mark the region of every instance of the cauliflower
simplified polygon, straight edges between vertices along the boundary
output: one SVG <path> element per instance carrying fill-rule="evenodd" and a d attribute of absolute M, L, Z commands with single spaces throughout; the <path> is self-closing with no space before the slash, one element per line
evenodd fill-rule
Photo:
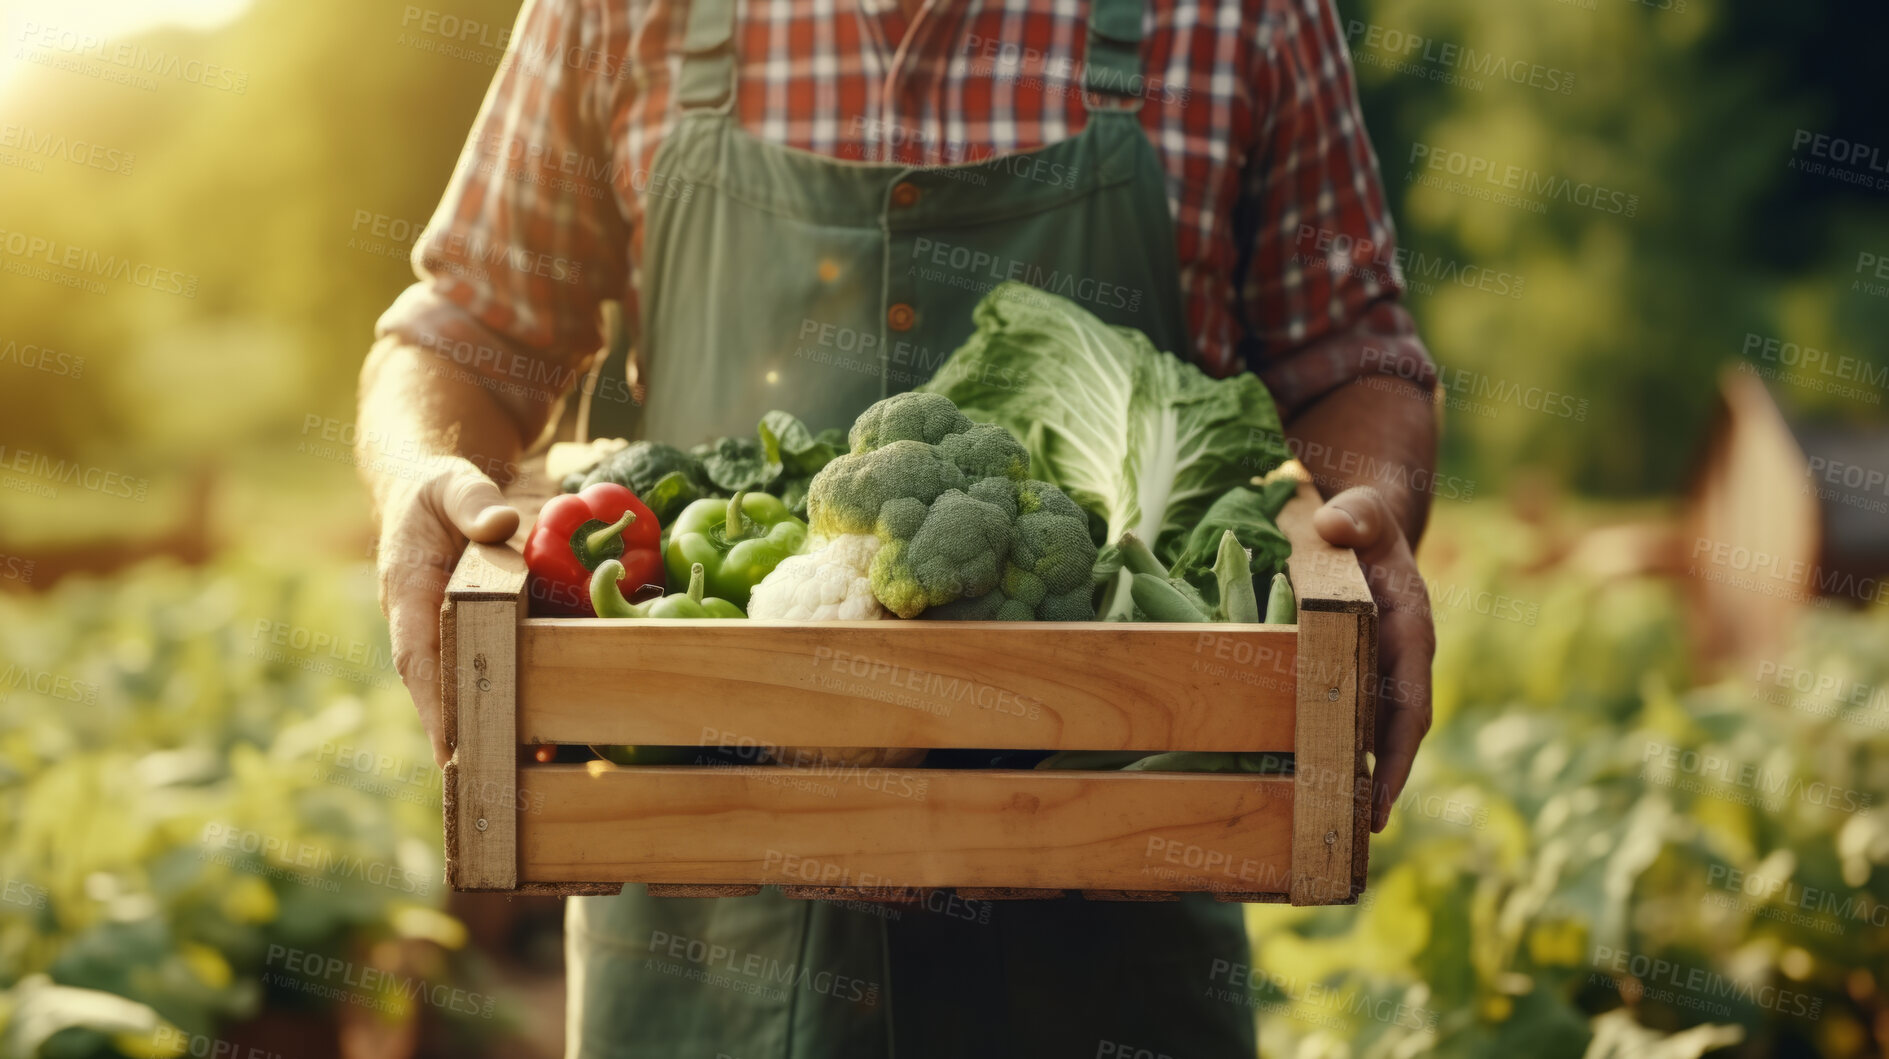
<path fill-rule="evenodd" d="M 878 601 L 898 616 L 991 620 L 1092 620 L 1091 575 L 1097 552 L 1083 510 L 1053 486 L 1027 478 L 1030 457 L 1020 442 L 1000 425 L 973 422 L 939 394 L 907 393 L 880 400 L 857 418 L 850 435 L 851 451 L 825 465 L 810 485 L 808 509 L 812 533 L 829 538 L 870 534 L 882 543 L 870 563 L 870 586 Z"/>
<path fill-rule="evenodd" d="M 750 599 L 748 617 L 796 621 L 873 620 L 885 617 L 886 611 L 871 592 L 870 567 L 882 544 L 877 537 L 863 534 L 845 534 L 826 542 L 814 541 L 814 551 L 785 559 L 755 587 Z"/>

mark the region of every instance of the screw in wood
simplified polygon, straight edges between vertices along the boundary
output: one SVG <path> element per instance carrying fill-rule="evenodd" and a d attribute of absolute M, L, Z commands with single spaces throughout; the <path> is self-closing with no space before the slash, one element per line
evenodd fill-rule
<path fill-rule="evenodd" d="M 1328 831 L 1324 838 L 1325 844 L 1329 845 L 1335 845 L 1338 837 L 1336 831 Z"/>
<path fill-rule="evenodd" d="M 1340 693 L 1338 688 L 1334 687 L 1328 690 L 1328 700 L 1335 701 L 1339 698 Z"/>
<path fill-rule="evenodd" d="M 477 687 L 480 692 L 489 692 L 491 689 L 491 683 L 489 679 L 485 678 L 481 678 L 477 683 Z M 1335 691 L 1333 697 L 1336 698 Z"/>
<path fill-rule="evenodd" d="M 481 817 L 476 820 L 475 825 L 476 829 L 482 832 L 486 830 L 488 826 L 488 823 L 486 818 Z M 1327 841 L 1331 841 L 1329 837 Z"/>

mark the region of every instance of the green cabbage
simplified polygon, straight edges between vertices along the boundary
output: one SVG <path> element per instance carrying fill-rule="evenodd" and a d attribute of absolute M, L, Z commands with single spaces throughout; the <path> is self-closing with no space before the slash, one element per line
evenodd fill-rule
<path fill-rule="evenodd" d="M 1159 351 L 1135 329 L 1107 325 L 1070 300 L 1011 281 L 992 290 L 974 310 L 975 333 L 943 365 L 924 389 L 947 396 L 972 419 L 999 422 L 1025 441 L 1035 472 L 1105 521 L 1107 543 L 1132 530 L 1169 564 L 1186 550 L 1188 535 L 1220 497 L 1274 468 L 1287 457 L 1278 413 L 1263 383 L 1249 372 L 1217 380 L 1172 355 Z M 1116 573 L 1117 583 L 1104 594 L 1104 617 L 1126 618 L 1131 611 L 1124 574 Z"/>

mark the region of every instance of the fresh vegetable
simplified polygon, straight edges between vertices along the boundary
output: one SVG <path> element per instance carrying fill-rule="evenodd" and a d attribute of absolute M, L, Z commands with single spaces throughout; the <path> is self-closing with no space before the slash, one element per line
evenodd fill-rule
<path fill-rule="evenodd" d="M 622 584 L 633 594 L 646 585 L 663 586 L 663 564 L 659 544 L 661 529 L 657 519 L 631 490 L 617 483 L 599 482 L 578 493 L 554 497 L 544 505 L 528 537 L 523 553 L 530 576 L 529 593 L 541 611 L 574 616 L 594 615 L 591 587 L 593 572 L 612 562 Z"/>
<path fill-rule="evenodd" d="M 1210 602 L 1186 579 L 1173 576 L 1134 533 L 1124 534 L 1116 547 L 1122 572 L 1129 578 L 1133 602 L 1144 617 L 1157 622 L 1258 622 L 1260 617 L 1249 557 L 1231 529 L 1222 533 L 1216 561 L 1211 570 L 1216 585 L 1215 602 Z"/>
<path fill-rule="evenodd" d="M 1070 301 L 1014 281 L 996 287 L 974 310 L 975 334 L 950 357 L 924 389 L 948 397 L 972 419 L 1000 423 L 1025 441 L 1038 474 L 1107 522 L 1105 541 L 1133 531 L 1170 562 L 1177 557 L 1188 532 L 1223 494 L 1274 468 L 1287 457 L 1277 411 L 1263 384 L 1249 373 L 1218 380 L 1156 348 L 1137 330 L 1110 326 Z M 1129 574 L 1116 569 L 1104 589 L 1101 607 L 1105 619 L 1131 617 Z"/>
<path fill-rule="evenodd" d="M 1248 623 L 1258 622 L 1261 616 L 1253 583 L 1253 573 L 1248 555 L 1232 528 L 1223 532 L 1216 561 L 1213 569 L 1219 590 L 1219 601 L 1215 612 L 1222 621 Z"/>
<path fill-rule="evenodd" d="M 1290 543 L 1276 525 L 1276 517 L 1297 490 L 1297 479 L 1282 476 L 1257 487 L 1238 486 L 1217 497 L 1199 522 L 1190 529 L 1170 563 L 1173 576 L 1195 579 L 1202 577 L 1215 562 L 1224 531 L 1233 530 L 1242 546 L 1251 550 L 1254 572 L 1262 577 L 1283 567 L 1290 550 Z"/>
<path fill-rule="evenodd" d="M 567 492 L 603 481 L 616 482 L 634 491 L 665 526 L 690 502 L 714 492 L 714 488 L 700 460 L 672 445 L 649 441 L 637 441 L 606 455 L 578 476 L 574 487 L 569 476 L 565 482 Z"/>
<path fill-rule="evenodd" d="M 728 436 L 695 447 L 690 453 L 697 458 L 715 487 L 729 494 L 746 490 L 761 490 L 771 478 L 765 454 L 760 441 L 753 437 Z"/>
<path fill-rule="evenodd" d="M 617 583 L 621 567 L 614 559 L 599 565 L 590 582 L 590 593 L 596 613 L 604 618 L 643 618 L 676 619 L 740 618 L 747 617 L 738 606 L 724 599 L 704 596 L 705 579 L 703 565 L 697 562 L 692 567 L 686 592 L 668 595 L 642 604 L 631 604 L 623 597 Z"/>
<path fill-rule="evenodd" d="M 849 533 L 812 552 L 787 558 L 754 588 L 748 609 L 751 618 L 798 621 L 873 620 L 885 618 L 887 613 L 872 592 L 870 577 L 872 561 L 882 545 L 876 536 Z"/>
<path fill-rule="evenodd" d="M 1267 624 L 1291 624 L 1296 622 L 1296 603 L 1294 594 L 1286 575 L 1278 572 L 1272 579 L 1264 619 Z"/>
<path fill-rule="evenodd" d="M 1096 553 L 1084 513 L 1056 487 L 1028 478 L 1029 454 L 1007 430 L 994 424 L 975 424 L 939 394 L 907 393 L 883 399 L 866 410 L 852 426 L 849 452 L 830 461 L 813 480 L 809 494 L 810 528 L 833 548 L 849 535 L 874 535 L 882 544 L 871 560 L 870 583 L 876 600 L 899 617 L 1014 620 L 1086 620 L 1093 617 L 1090 576 Z"/>
<path fill-rule="evenodd" d="M 793 516 L 779 498 L 766 493 L 742 490 L 728 500 L 702 499 L 690 504 L 674 522 L 663 554 L 671 584 L 687 583 L 692 566 L 699 564 L 706 572 L 708 591 L 745 609 L 753 589 L 785 559 L 801 551 L 807 538 L 807 525 Z"/>

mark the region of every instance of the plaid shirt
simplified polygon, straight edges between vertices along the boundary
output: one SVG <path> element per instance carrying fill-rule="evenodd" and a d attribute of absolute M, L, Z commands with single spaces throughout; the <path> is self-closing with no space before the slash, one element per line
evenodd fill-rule
<path fill-rule="evenodd" d="M 1266 381 L 1287 417 L 1338 385 L 1375 371 L 1430 384 L 1435 371 L 1397 299 L 1403 288 L 1376 162 L 1357 108 L 1348 53 L 1330 0 L 1149 0 L 1144 25 L 1141 121 L 1166 172 L 1185 309 L 1197 363 L 1219 376 L 1250 367 Z M 412 258 L 420 278 L 381 319 L 378 330 L 429 348 L 494 350 L 504 355 L 469 358 L 487 373 L 570 379 L 600 347 L 597 303 L 619 298 L 635 321 L 644 199 L 666 191 L 651 162 L 676 117 L 673 100 L 688 0 L 527 0 L 458 167 Z M 1056 142 L 1080 130 L 1086 119 L 1081 66 L 1088 6 L 1083 0 L 933 0 L 909 23 L 893 0 L 741 0 L 736 32 L 739 122 L 763 140 L 834 157 L 915 165 L 964 163 Z"/>

